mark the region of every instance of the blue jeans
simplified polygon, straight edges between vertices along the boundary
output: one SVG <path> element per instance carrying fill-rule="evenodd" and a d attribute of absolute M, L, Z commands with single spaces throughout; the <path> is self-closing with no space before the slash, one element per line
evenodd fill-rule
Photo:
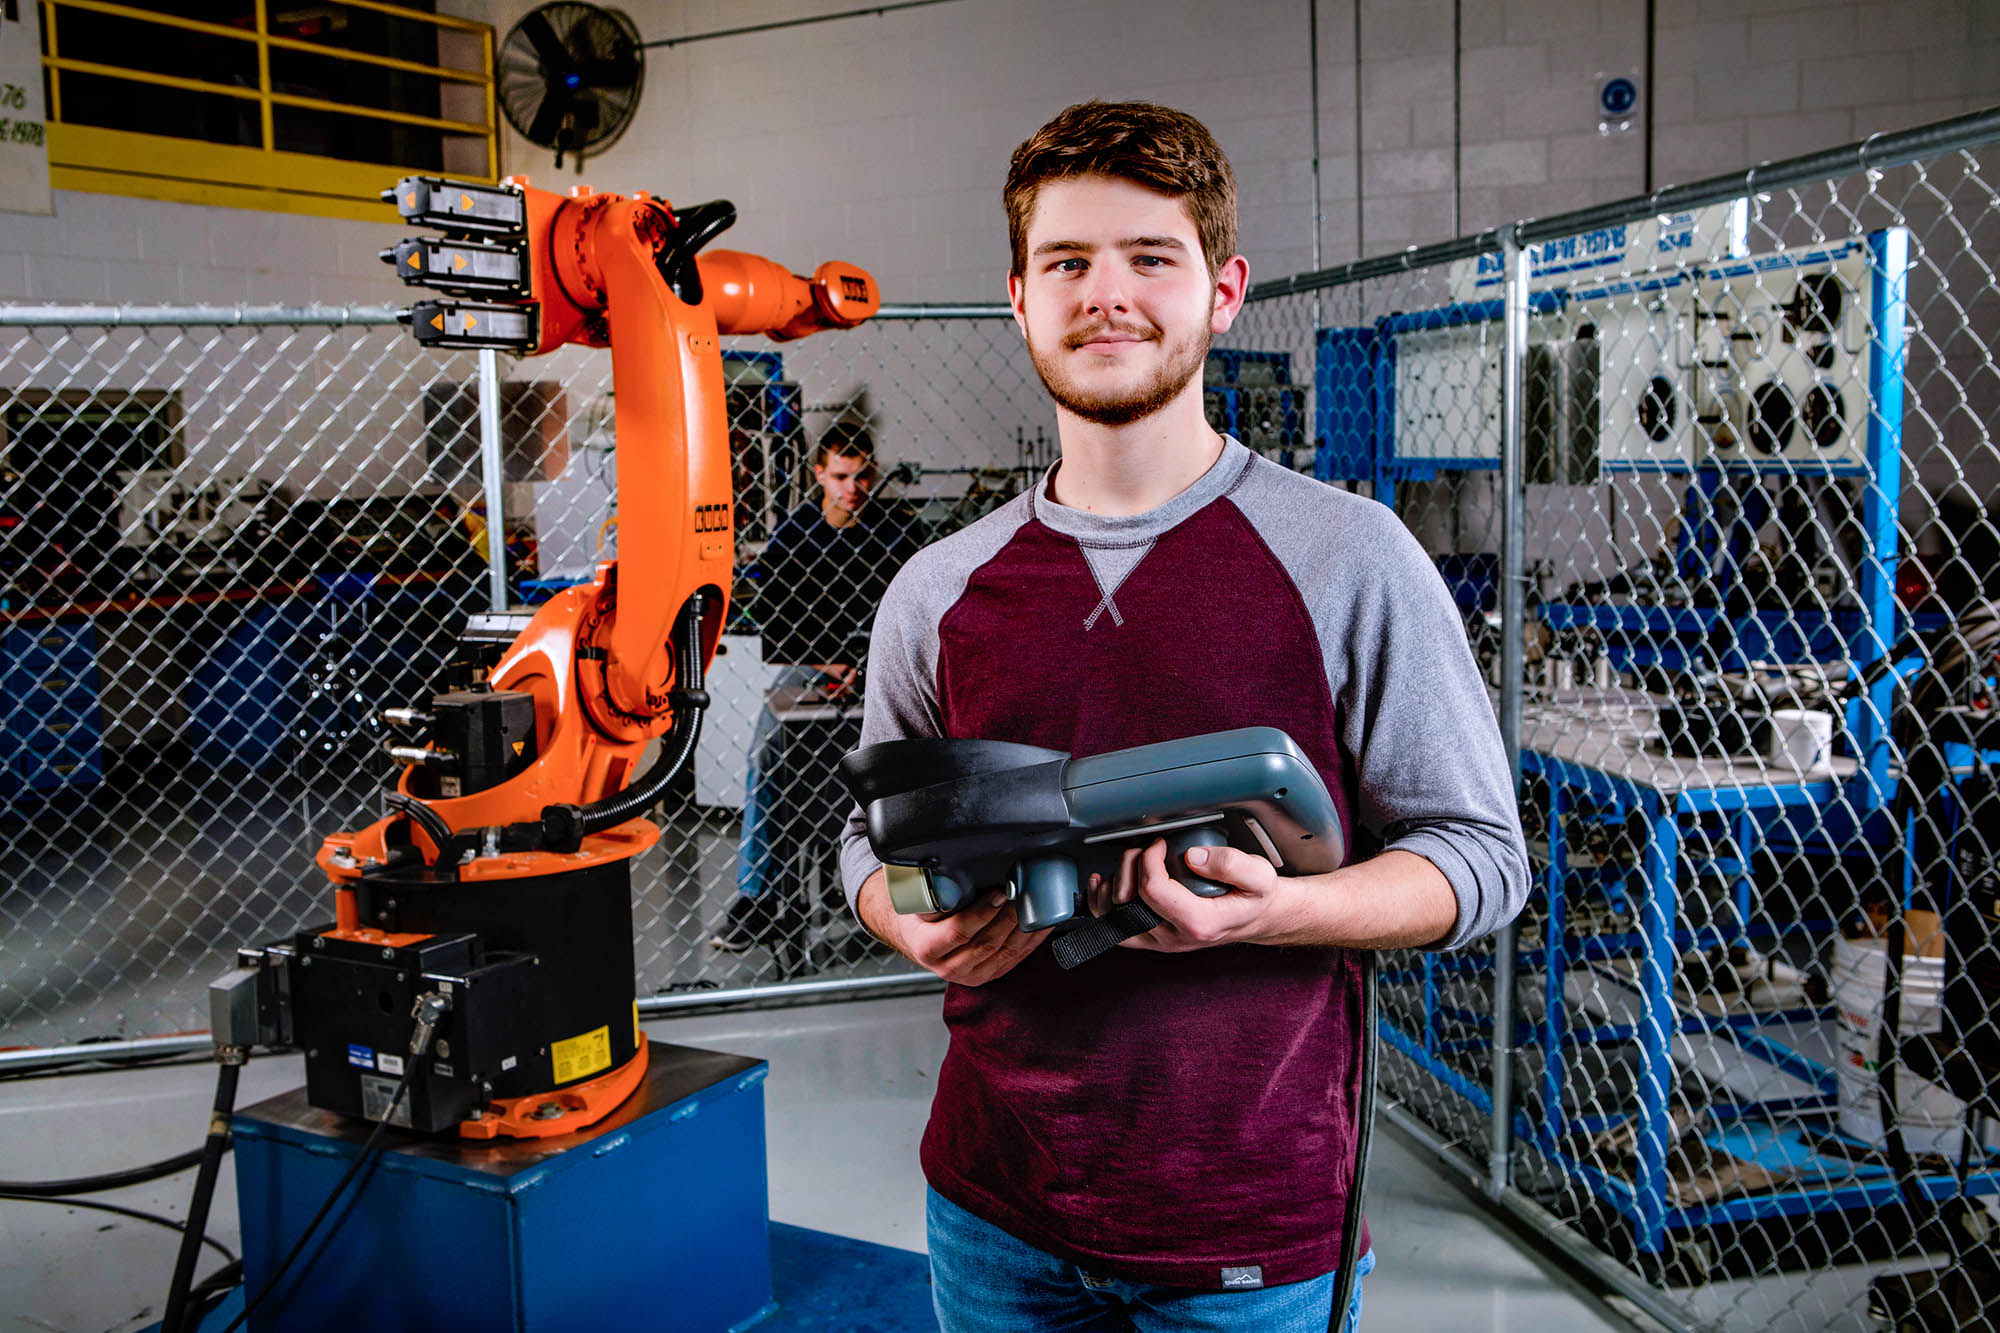
<path fill-rule="evenodd" d="M 1078 1333 L 1320 1333 L 1329 1328 L 1336 1273 L 1306 1281 L 1242 1291 L 1208 1291 L 1101 1277 L 1030 1246 L 930 1191 L 927 1198 L 927 1227 L 934 1302 L 942 1333 L 1018 1333 L 1022 1330 L 1072 1330 Z M 1373 1249 L 1360 1257 L 1342 1333 L 1358 1333 L 1362 1305 L 1361 1278 L 1374 1269 Z"/>
<path fill-rule="evenodd" d="M 766 690 L 767 701 L 758 714 L 749 748 L 746 792 L 737 859 L 737 887 L 742 897 L 761 898 L 776 875 L 786 831 L 782 826 L 786 822 L 780 807 L 783 799 L 783 774 L 775 771 L 771 743 L 781 725 L 767 698 L 776 689 L 817 684 L 826 677 L 809 666 L 785 666 L 775 674 Z"/>

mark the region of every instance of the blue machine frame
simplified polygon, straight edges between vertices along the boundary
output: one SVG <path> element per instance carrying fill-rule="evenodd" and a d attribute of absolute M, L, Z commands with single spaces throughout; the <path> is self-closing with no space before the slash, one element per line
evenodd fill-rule
<path fill-rule="evenodd" d="M 1304 416 L 1305 388 L 1291 381 L 1292 353 L 1228 348 L 1211 348 L 1204 362 L 1203 405 L 1209 425 L 1294 471 L 1309 458 Z M 1317 465 L 1317 450 L 1310 456 Z"/>
<path fill-rule="evenodd" d="M 1497 300 L 1456 303 L 1432 310 L 1388 316 L 1368 327 L 1318 329 L 1315 342 L 1315 477 L 1325 481 L 1368 481 L 1376 498 L 1394 509 L 1396 487 L 1400 482 L 1432 480 L 1441 471 L 1498 470 L 1498 460 L 1397 452 L 1393 438 L 1396 403 L 1397 337 L 1403 334 L 1501 324 L 1504 306 Z M 1567 294 L 1553 290 L 1535 293 L 1530 300 L 1530 314 L 1548 314 L 1562 310 Z"/>
<path fill-rule="evenodd" d="M 1537 780 L 1549 849 L 1539 877 L 1549 911 L 1539 941 L 1516 952 L 1516 975 L 1540 972 L 1546 985 L 1542 1014 L 1517 1025 L 1509 1045 L 1541 1052 L 1537 1109 L 1514 1114 L 1513 1133 L 1628 1224 L 1638 1253 L 1659 1257 L 1675 1236 L 1723 1224 L 1878 1207 L 1907 1197 L 1886 1166 L 1827 1158 L 1771 1115 L 1834 1114 L 1837 1099 L 1834 1071 L 1771 1036 L 1767 1029 L 1828 1019 L 1828 1009 L 1714 1015 L 1675 1002 L 1674 977 L 1681 952 L 1805 932 L 1824 938 L 1834 923 L 1802 916 L 1754 925 L 1753 859 L 1760 849 L 1841 857 L 1910 843 L 1888 809 L 1894 790 L 1888 722 L 1896 680 L 1892 672 L 1848 706 L 1847 729 L 1855 750 L 1851 776 L 1784 782 L 1652 783 L 1523 744 L 1522 777 Z M 1551 628 L 1588 627 L 1650 643 L 1664 662 L 1690 637 L 1718 649 L 1702 661 L 1737 670 L 1758 659 L 1846 659 L 1863 668 L 1887 656 L 1900 634 L 1895 598 L 1909 256 L 1907 232 L 1894 228 L 1870 234 L 1868 389 L 1862 516 L 1866 550 L 1857 572 L 1859 608 L 1799 622 L 1799 614 L 1588 604 L 1543 605 L 1542 617 Z M 1383 319 L 1370 328 L 1320 330 L 1316 346 L 1318 474 L 1327 480 L 1367 480 L 1392 508 L 1397 484 L 1448 469 L 1492 469 L 1497 463 L 1399 455 L 1393 449 L 1396 338 L 1400 333 L 1501 318 L 1497 301 Z M 1710 1144 L 1745 1159 L 1783 1165 L 1794 1186 L 1688 1206 L 1670 1205 L 1672 1042 L 1704 1033 L 1786 1073 L 1810 1090 L 1781 1101 L 1742 1101 L 1718 1109 Z M 1493 969 L 1492 958 L 1423 955 L 1381 979 L 1415 994 L 1417 1026 L 1381 1019 L 1382 1039 L 1488 1116 L 1492 1097 L 1450 1057 L 1493 1048 L 1492 1018 L 1447 1005 L 1443 981 Z M 1573 1051 L 1623 1042 L 1638 1047 L 1637 1104 L 1629 1115 L 1575 1115 L 1564 1109 Z M 1634 959 L 1620 981 L 1638 994 L 1636 1021 L 1573 1024 L 1563 982 L 1571 970 Z M 1575 819 L 1645 830 L 1636 865 L 1571 866 L 1567 838 Z M 1725 885 L 1734 923 L 1677 929 L 1682 863 Z M 1635 1169 L 1629 1181 L 1575 1155 L 1576 1135 L 1596 1133 L 1635 1120 Z M 1637 929 L 1572 935 L 1569 907 L 1599 894 L 1626 901 Z M 2000 1193 L 2000 1169 L 1990 1160 L 1963 1180 L 1948 1171 L 1924 1173 L 1915 1186 L 1932 1198 Z M 1691 496 L 1711 498 L 1726 479 L 1755 467 L 1700 458 L 1682 466 L 1624 468 L 1689 474 Z M 1808 254 L 1732 261 L 1705 272 L 1728 277 L 1811 260 Z M 1569 297 L 1549 291 L 1535 297 L 1536 312 L 1559 308 Z M 1902 881 L 1906 904 L 1913 885 L 1906 853 Z"/>

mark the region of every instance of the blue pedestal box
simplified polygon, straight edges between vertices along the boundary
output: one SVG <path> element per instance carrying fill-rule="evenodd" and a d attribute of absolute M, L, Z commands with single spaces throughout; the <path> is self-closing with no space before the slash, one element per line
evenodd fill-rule
<path fill-rule="evenodd" d="M 769 1066 L 750 1058 L 652 1042 L 646 1081 L 616 1113 L 584 1132 L 543 1140 L 462 1141 L 387 1130 L 381 1157 L 322 1225 L 322 1236 L 250 1322 L 250 1330 L 566 1330 L 625 1327 L 724 1332 L 749 1326 L 772 1312 L 772 1292 L 762 1083 Z M 246 1292 L 256 1295 L 362 1146 L 372 1124 L 311 1108 L 301 1088 L 240 1112 L 233 1118 Z"/>

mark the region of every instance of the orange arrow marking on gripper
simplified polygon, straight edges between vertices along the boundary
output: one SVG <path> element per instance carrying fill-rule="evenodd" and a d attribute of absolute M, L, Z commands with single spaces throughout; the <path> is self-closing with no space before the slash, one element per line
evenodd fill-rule
<path fill-rule="evenodd" d="M 468 194 L 461 194 L 461 210 L 469 210 L 472 208 L 472 202 Z"/>
<path fill-rule="evenodd" d="M 440 331 L 444 330 L 444 318 L 442 313 L 433 317 L 432 323 L 434 327 Z"/>
<path fill-rule="evenodd" d="M 476 319 L 469 314 L 465 316 L 465 330 L 469 331 L 476 326 Z"/>
<path fill-rule="evenodd" d="M 422 268 L 420 251 L 412 251 L 409 257 L 408 261 L 411 267 L 416 268 Z"/>
<path fill-rule="evenodd" d="M 454 271 L 463 270 L 466 266 L 468 261 L 465 255 L 460 254 L 455 257 L 454 264 Z"/>
<path fill-rule="evenodd" d="M 411 193 L 404 197 L 404 203 L 406 207 L 412 208 L 416 208 L 417 197 L 415 193 Z"/>

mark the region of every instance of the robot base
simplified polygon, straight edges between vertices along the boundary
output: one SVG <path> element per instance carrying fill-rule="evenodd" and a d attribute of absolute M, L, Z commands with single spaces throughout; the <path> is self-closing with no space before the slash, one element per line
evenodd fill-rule
<path fill-rule="evenodd" d="M 391 1121 L 422 1132 L 465 1132 L 469 1137 L 534 1136 L 573 1132 L 604 1117 L 637 1085 L 646 1068 L 634 997 L 629 861 L 613 860 L 552 874 L 460 882 L 419 871 L 369 876 L 353 884 L 362 929 L 308 931 L 267 951 L 265 975 L 307 1061 L 307 1094 L 313 1107 L 380 1120 L 408 1061 L 414 1002 L 424 992 L 440 991 L 452 1000 L 428 1056 Z"/>
<path fill-rule="evenodd" d="M 368 1329 L 576 1329 L 661 1328 L 716 1333 L 749 1325 L 772 1308 L 763 1086 L 769 1066 L 749 1057 L 654 1043 L 638 1090 L 602 1123 L 567 1138 L 483 1143 L 385 1130 L 382 1159 L 331 1219 L 308 1268 L 287 1278 L 250 1321 L 252 1333 Z M 233 1118 L 247 1292 L 258 1293 L 375 1126 L 310 1106 L 296 1089 L 242 1111 Z"/>

